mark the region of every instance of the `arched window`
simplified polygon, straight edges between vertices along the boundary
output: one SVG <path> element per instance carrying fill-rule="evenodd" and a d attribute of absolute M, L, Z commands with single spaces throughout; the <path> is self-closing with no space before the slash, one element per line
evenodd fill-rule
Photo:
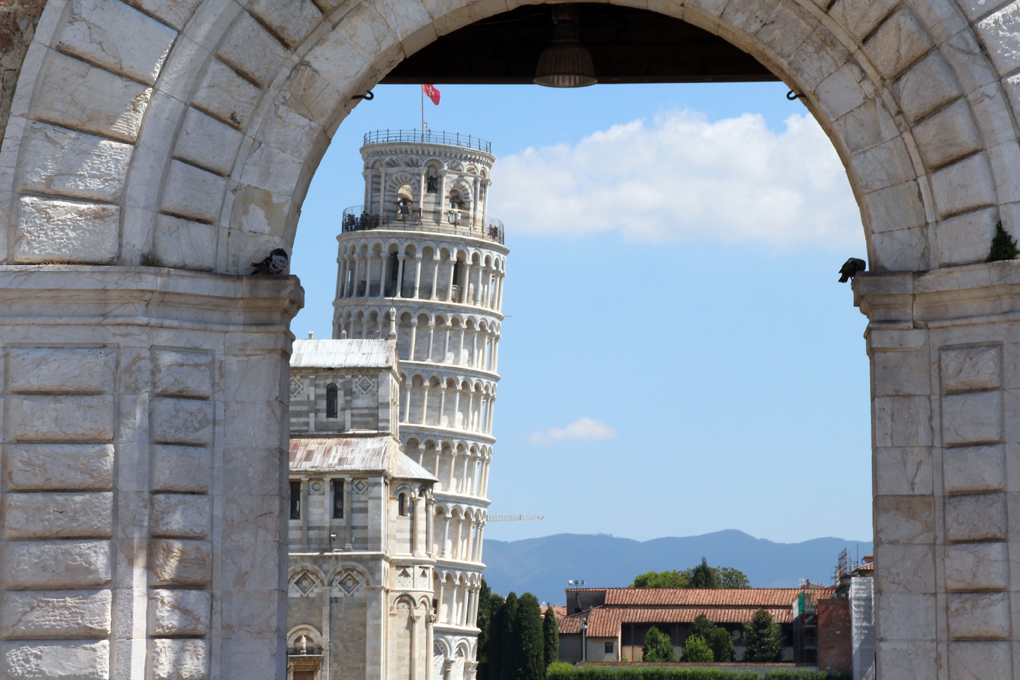
<path fill-rule="evenodd" d="M 326 418 L 338 418 L 338 387 L 334 384 L 329 384 L 326 389 Z"/>
<path fill-rule="evenodd" d="M 407 506 L 406 495 L 402 492 L 398 497 L 398 516 L 407 516 Z"/>

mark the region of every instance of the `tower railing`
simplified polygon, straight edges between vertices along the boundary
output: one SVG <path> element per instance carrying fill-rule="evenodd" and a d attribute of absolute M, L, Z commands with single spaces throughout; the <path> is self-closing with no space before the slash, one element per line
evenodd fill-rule
<path fill-rule="evenodd" d="M 418 129 L 408 130 L 387 130 L 370 131 L 364 135 L 364 145 L 374 144 L 415 142 L 436 144 L 475 149 L 491 154 L 491 142 L 469 135 L 465 135 L 443 131 L 422 130 Z"/>
<path fill-rule="evenodd" d="M 428 211 L 423 215 L 421 209 L 409 209 L 405 210 L 396 208 L 376 213 L 366 212 L 363 205 L 355 205 L 344 209 L 342 219 L 342 233 L 347 233 L 380 229 L 393 229 L 436 232 L 478 238 L 484 238 L 502 245 L 504 244 L 505 233 L 503 223 L 498 219 L 488 218 L 484 227 L 480 224 L 474 227 L 474 219 L 469 215 L 464 216 L 460 211 L 444 211 L 443 216 L 446 221 L 433 219 L 434 211 Z"/>

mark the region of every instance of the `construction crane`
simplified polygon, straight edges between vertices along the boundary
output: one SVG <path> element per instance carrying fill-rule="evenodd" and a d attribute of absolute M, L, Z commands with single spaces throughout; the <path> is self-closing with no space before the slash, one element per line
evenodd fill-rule
<path fill-rule="evenodd" d="M 487 522 L 523 521 L 530 520 L 543 520 L 544 516 L 533 514 L 518 514 L 514 515 L 488 515 Z"/>

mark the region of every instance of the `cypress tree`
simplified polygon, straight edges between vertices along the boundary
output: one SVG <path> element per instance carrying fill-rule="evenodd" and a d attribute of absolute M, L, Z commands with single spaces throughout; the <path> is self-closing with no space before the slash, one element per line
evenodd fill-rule
<path fill-rule="evenodd" d="M 494 643 L 498 637 L 498 654 L 489 660 L 492 667 L 490 674 L 490 680 L 517 680 L 518 654 L 515 648 L 513 631 L 518 605 L 517 594 L 510 592 L 494 621 L 492 638 Z"/>
<path fill-rule="evenodd" d="M 543 621 L 544 659 L 546 670 L 550 664 L 558 661 L 559 642 L 558 623 L 555 611 L 551 605 L 546 611 Z"/>
<path fill-rule="evenodd" d="M 690 588 L 701 588 L 716 589 L 720 587 L 720 581 L 719 576 L 716 570 L 707 565 L 707 560 L 703 557 L 700 565 L 693 568 L 690 574 Z"/>
<path fill-rule="evenodd" d="M 543 680 L 545 673 L 545 647 L 543 637 L 541 610 L 537 597 L 530 593 L 525 593 L 519 598 L 513 629 L 513 645 L 517 658 L 517 680 Z"/>
<path fill-rule="evenodd" d="M 652 626 L 644 638 L 642 660 L 648 662 L 677 662 L 676 655 L 669 636 Z"/>
<path fill-rule="evenodd" d="M 746 645 L 743 661 L 752 662 L 771 662 L 777 660 L 781 652 L 781 632 L 779 626 L 765 609 L 759 609 L 752 615 L 752 620 L 744 625 Z"/>
<path fill-rule="evenodd" d="M 496 667 L 492 660 L 498 658 L 499 650 L 499 639 L 494 634 L 496 613 L 503 607 L 503 600 L 499 595 L 493 594 L 483 578 L 479 593 L 477 626 L 480 630 L 478 642 L 478 667 L 476 676 L 478 680 L 497 680 L 491 670 Z"/>

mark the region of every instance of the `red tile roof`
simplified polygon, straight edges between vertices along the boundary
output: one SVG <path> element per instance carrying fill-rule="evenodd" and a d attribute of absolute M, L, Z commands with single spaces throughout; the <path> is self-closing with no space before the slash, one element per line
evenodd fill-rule
<path fill-rule="evenodd" d="M 583 616 L 576 615 L 571 617 L 557 618 L 559 634 L 581 634 L 583 625 L 585 621 Z"/>
<path fill-rule="evenodd" d="M 727 606 L 765 608 L 789 608 L 797 597 L 804 591 L 819 599 L 831 596 L 832 589 L 773 588 L 769 589 L 750 588 L 746 589 L 669 589 L 647 588 L 643 589 L 609 588 L 606 592 L 606 606 L 617 606 L 723 607 Z"/>
<path fill-rule="evenodd" d="M 615 638 L 619 635 L 625 611 L 617 608 L 596 607 L 589 613 L 588 622 L 587 637 L 592 638 Z"/>

